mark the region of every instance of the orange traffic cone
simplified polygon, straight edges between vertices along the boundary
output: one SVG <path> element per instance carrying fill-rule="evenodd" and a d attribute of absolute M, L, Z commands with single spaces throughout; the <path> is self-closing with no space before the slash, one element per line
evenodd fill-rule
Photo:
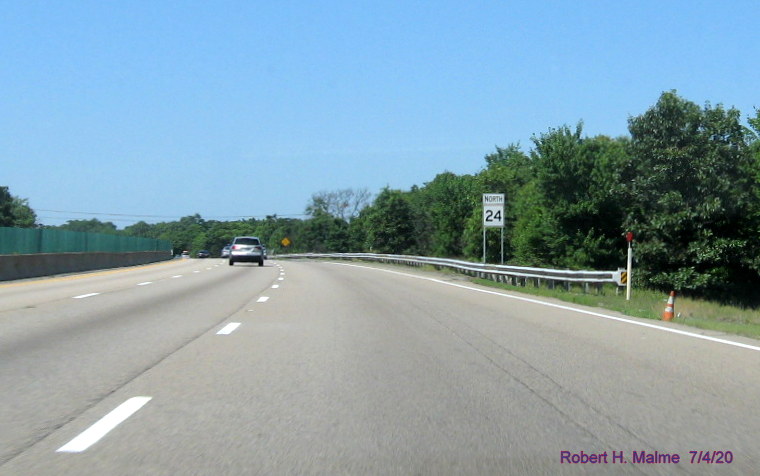
<path fill-rule="evenodd" d="M 662 320 L 667 321 L 671 321 L 674 317 L 674 307 L 675 295 L 676 295 L 675 291 L 671 291 L 668 299 L 666 308 L 662 315 Z"/>

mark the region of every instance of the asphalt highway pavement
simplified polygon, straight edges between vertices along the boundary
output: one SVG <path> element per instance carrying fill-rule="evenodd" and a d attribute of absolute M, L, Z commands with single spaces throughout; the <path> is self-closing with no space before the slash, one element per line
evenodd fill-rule
<path fill-rule="evenodd" d="M 747 339 L 705 334 L 673 324 L 648 321 L 474 285 L 460 277 L 398 267 L 336 262 L 268 260 L 265 267 L 194 258 L 134 268 L 0 284 L 0 475 L 80 475 L 527 474 L 753 474 L 760 465 L 760 343 Z"/>

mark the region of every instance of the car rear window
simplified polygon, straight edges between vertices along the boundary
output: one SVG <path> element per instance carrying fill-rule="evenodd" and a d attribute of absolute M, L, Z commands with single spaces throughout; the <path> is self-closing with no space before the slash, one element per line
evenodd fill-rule
<path fill-rule="evenodd" d="M 238 238 L 235 240 L 235 244 L 248 245 L 259 245 L 260 243 L 258 239 L 256 238 Z"/>

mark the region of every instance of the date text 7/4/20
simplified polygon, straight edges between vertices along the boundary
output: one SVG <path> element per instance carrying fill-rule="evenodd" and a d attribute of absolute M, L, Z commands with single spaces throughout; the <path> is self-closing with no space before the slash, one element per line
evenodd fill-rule
<path fill-rule="evenodd" d="M 681 463 L 696 464 L 731 464 L 734 459 L 733 453 L 729 451 L 715 450 L 706 451 L 689 451 L 689 457 L 685 459 L 678 453 L 665 453 L 657 451 L 652 452 L 644 451 L 633 451 L 628 455 L 623 451 L 616 451 L 595 453 L 563 451 L 560 452 L 560 464 L 625 464 L 629 463 L 638 464 L 677 464 Z"/>

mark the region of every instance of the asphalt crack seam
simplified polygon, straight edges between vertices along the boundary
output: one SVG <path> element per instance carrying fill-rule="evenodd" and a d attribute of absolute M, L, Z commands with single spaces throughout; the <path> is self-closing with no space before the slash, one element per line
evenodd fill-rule
<path fill-rule="evenodd" d="M 590 413 L 589 417 L 601 420 L 609 427 L 632 438 L 649 450 L 654 451 L 653 447 L 636 434 L 621 425 L 608 415 L 595 407 L 578 395 L 564 387 L 548 375 L 541 371 L 494 340 L 473 327 L 462 321 L 457 321 L 458 324 L 464 326 L 478 337 L 497 349 L 499 353 L 506 354 L 507 358 L 514 361 L 524 368 L 526 374 L 533 375 L 535 381 L 532 385 L 528 379 L 513 372 L 483 349 L 449 325 L 431 314 L 423 312 L 423 315 L 436 322 L 488 361 L 502 373 L 522 386 L 530 393 L 548 405 L 564 418 L 587 434 L 607 447 L 612 448 L 618 448 L 623 447 L 619 442 L 607 441 L 611 438 L 599 434 L 578 418 L 574 418 L 571 412 L 561 407 L 563 401 L 573 400 Z M 641 469 L 631 463 L 630 468 L 634 468 L 642 474 L 647 474 Z M 550 393 L 555 393 L 557 397 L 551 398 Z"/>

